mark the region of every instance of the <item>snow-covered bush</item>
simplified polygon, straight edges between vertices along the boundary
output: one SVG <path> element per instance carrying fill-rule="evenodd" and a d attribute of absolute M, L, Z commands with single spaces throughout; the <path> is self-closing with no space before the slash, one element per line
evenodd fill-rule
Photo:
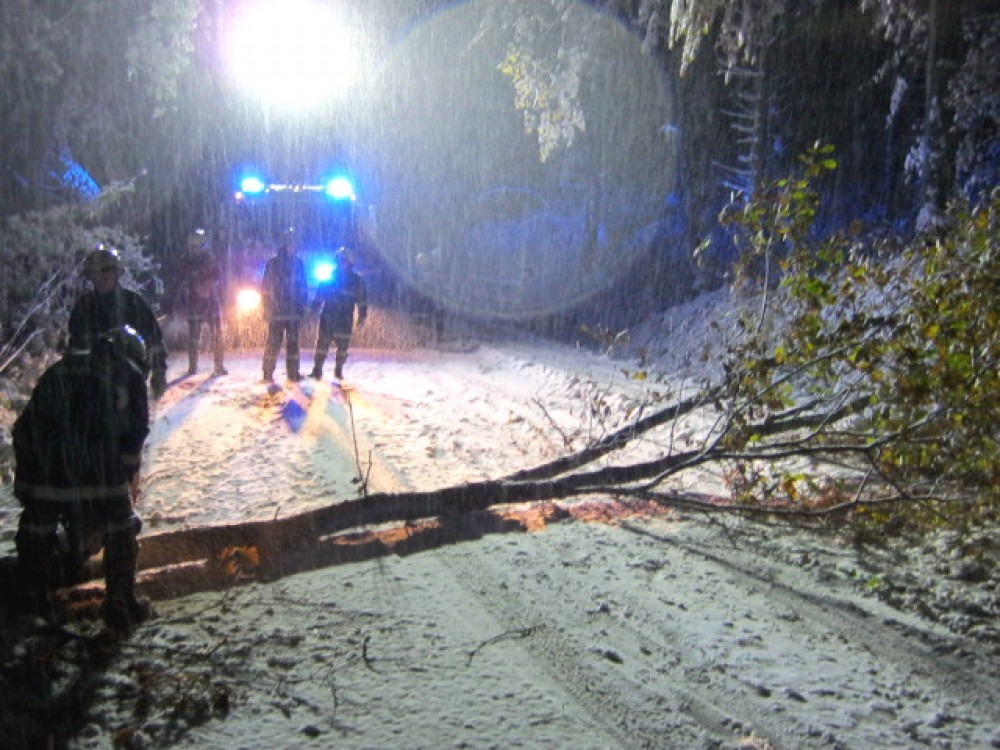
<path fill-rule="evenodd" d="M 39 212 L 32 212 L 7 217 L 0 226 L 0 336 L 0 376 L 32 383 L 61 347 L 70 309 L 77 296 L 87 288 L 78 272 L 86 255 L 100 244 L 117 247 L 127 270 L 121 283 L 142 290 L 141 282 L 155 284 L 155 266 L 144 254 L 136 239 L 121 229 L 98 224 L 92 211 L 78 206 L 62 206 Z"/>
<path fill-rule="evenodd" d="M 901 515 L 959 521 L 1000 511 L 1000 286 L 1000 258 L 996 241 L 1000 219 L 1000 190 L 977 205 L 953 204 L 943 225 L 901 247 L 855 225 L 830 237 L 815 237 L 809 232 L 819 199 L 810 181 L 836 165 L 829 151 L 821 149 L 804 157 L 804 175 L 775 181 L 730 218 L 746 244 L 741 274 L 763 291 L 764 303 L 745 320 L 747 335 L 727 365 L 729 391 L 736 419 L 759 420 L 805 408 L 828 410 L 831 420 L 797 448 L 799 454 L 823 458 L 828 466 L 849 467 L 853 481 L 836 485 L 802 472 L 766 477 L 748 470 L 733 475 L 757 479 L 741 486 L 744 499 L 780 497 L 795 504 L 822 502 L 828 506 L 865 498 L 895 511 L 868 514 L 883 520 Z M 757 437 L 737 429 L 732 432 L 734 451 L 752 443 Z"/>

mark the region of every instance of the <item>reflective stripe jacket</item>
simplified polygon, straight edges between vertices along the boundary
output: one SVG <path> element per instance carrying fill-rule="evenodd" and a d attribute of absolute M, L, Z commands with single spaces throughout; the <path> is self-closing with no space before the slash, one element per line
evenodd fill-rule
<path fill-rule="evenodd" d="M 182 291 L 187 310 L 188 321 L 207 321 L 215 324 L 221 317 L 221 307 L 220 292 L 222 280 L 221 270 L 218 264 L 209 252 L 189 254 L 186 258 L 187 277 Z"/>
<path fill-rule="evenodd" d="M 339 268 L 330 280 L 319 285 L 312 306 L 313 311 L 321 308 L 320 317 L 320 324 L 323 329 L 335 334 L 350 336 L 354 326 L 354 310 L 358 308 L 359 322 L 363 323 L 367 316 L 367 290 L 363 280 L 354 270 L 348 271 Z"/>
<path fill-rule="evenodd" d="M 152 310 L 143 297 L 136 292 L 119 286 L 109 293 L 99 293 L 92 290 L 82 295 L 76 302 L 71 312 L 68 326 L 72 345 L 89 349 L 100 334 L 110 329 L 127 325 L 134 327 L 146 344 L 151 370 L 165 372 L 167 367 L 167 351 L 164 344 L 162 330 Z"/>
<path fill-rule="evenodd" d="M 13 425 L 12 435 L 15 458 L 15 494 L 25 505 L 33 501 L 75 501 L 128 495 L 128 483 L 139 468 L 142 448 L 149 431 L 149 410 L 146 386 L 141 375 L 123 363 L 117 363 L 115 372 L 97 371 L 88 355 L 68 354 L 48 369 L 39 380 L 27 405 Z"/>
<path fill-rule="evenodd" d="M 304 264 L 299 258 L 285 251 L 281 251 L 267 261 L 262 280 L 262 300 L 265 317 L 269 320 L 291 320 L 301 318 L 305 311 L 308 300 L 308 292 Z"/>

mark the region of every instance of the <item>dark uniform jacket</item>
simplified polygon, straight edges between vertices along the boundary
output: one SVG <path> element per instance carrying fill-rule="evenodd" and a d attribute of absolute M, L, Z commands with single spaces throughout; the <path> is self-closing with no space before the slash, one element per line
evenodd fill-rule
<path fill-rule="evenodd" d="M 262 280 L 262 298 L 264 313 L 267 319 L 272 321 L 283 320 L 293 320 L 301 318 L 305 311 L 308 301 L 308 292 L 304 264 L 298 257 L 284 252 L 280 252 L 267 261 Z"/>
<path fill-rule="evenodd" d="M 213 323 L 218 321 L 221 316 L 220 290 L 222 277 L 219 265 L 209 252 L 188 254 L 187 263 L 188 270 L 185 287 L 185 299 L 188 319 Z"/>
<path fill-rule="evenodd" d="M 145 341 L 152 371 L 166 372 L 167 366 L 167 353 L 161 328 L 151 308 L 142 296 L 133 291 L 119 286 L 110 292 L 101 293 L 91 290 L 78 299 L 71 312 L 68 326 L 71 344 L 76 347 L 90 349 L 99 335 L 106 331 L 126 325 L 133 327 Z"/>
<path fill-rule="evenodd" d="M 367 290 L 363 279 L 354 271 L 345 271 L 339 268 L 330 280 L 319 285 L 311 308 L 315 310 L 322 308 L 320 314 L 320 324 L 323 329 L 334 334 L 351 335 L 354 324 L 354 310 L 357 305 L 360 322 L 367 318 Z"/>
<path fill-rule="evenodd" d="M 127 496 L 129 482 L 139 467 L 141 450 L 149 431 L 149 407 L 144 377 L 124 363 L 118 363 L 115 377 L 94 367 L 88 355 L 68 354 L 45 372 L 34 389 L 30 401 L 13 426 L 12 435 L 16 463 L 15 478 L 15 495 L 26 505 L 32 502 L 68 502 Z"/>

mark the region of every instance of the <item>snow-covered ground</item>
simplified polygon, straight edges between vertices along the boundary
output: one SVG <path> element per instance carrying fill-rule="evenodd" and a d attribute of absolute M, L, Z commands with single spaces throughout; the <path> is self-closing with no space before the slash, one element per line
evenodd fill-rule
<path fill-rule="evenodd" d="M 728 519 L 705 520 L 601 497 L 466 518 L 460 528 L 427 535 L 419 525 L 383 530 L 409 542 L 390 555 L 359 554 L 350 562 L 279 578 L 158 599 L 158 617 L 134 632 L 102 675 L 87 726 L 70 747 L 323 748 L 971 748 L 1000 746 L 997 650 L 863 594 L 879 563 L 839 540 Z M 648 358 L 670 366 L 671 377 L 630 378 L 640 363 L 532 341 L 483 341 L 459 350 L 353 351 L 347 366 L 347 387 L 311 381 L 269 389 L 260 383 L 259 351 L 229 356 L 227 377 L 180 378 L 184 356 L 172 358 L 173 386 L 158 404 L 144 459 L 143 536 L 196 527 L 281 518 L 357 497 L 362 477 L 371 493 L 427 490 L 502 476 L 578 449 L 684 388 L 718 352 L 711 307 L 702 300 L 658 323 L 679 330 L 674 345 L 640 341 Z M 651 456 L 696 437 L 703 425 L 695 418 L 641 441 L 628 460 Z M 17 512 L 7 486 L 0 500 L 0 539 L 9 550 Z M 703 473 L 677 479 L 678 488 L 715 494 L 723 489 L 719 477 Z"/>

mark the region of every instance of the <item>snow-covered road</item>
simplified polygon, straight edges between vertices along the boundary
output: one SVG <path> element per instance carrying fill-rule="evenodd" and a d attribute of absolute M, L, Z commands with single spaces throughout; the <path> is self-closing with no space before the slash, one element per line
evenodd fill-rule
<path fill-rule="evenodd" d="M 506 521 L 480 514 L 452 535 L 431 536 L 408 553 L 372 558 L 261 582 L 159 600 L 159 616 L 136 632 L 100 680 L 88 725 L 70 747 L 109 748 L 127 736 L 132 747 L 337 748 L 841 748 L 988 747 L 1000 743 L 997 662 L 973 643 L 863 595 L 859 582 L 870 570 L 858 552 L 837 540 L 728 520 L 712 522 L 593 499 L 521 510 Z M 310 381 L 269 390 L 259 382 L 259 355 L 230 356 L 227 378 L 178 378 L 156 409 L 154 428 L 147 445 L 142 506 L 147 535 L 192 527 L 285 517 L 358 496 L 360 475 L 372 491 L 428 489 L 499 477 L 576 449 L 619 426 L 662 395 L 663 384 L 627 378 L 628 365 L 574 349 L 498 342 L 469 351 L 355 352 L 347 367 L 349 389 Z M 654 455 L 697 434 L 694 422 L 645 438 L 632 457 Z M 716 477 L 701 475 L 681 480 L 694 489 L 718 490 Z"/>

